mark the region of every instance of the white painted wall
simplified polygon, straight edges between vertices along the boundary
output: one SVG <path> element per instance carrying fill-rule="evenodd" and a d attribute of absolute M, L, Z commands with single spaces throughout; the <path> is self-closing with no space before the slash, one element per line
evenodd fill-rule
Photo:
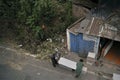
<path fill-rule="evenodd" d="M 68 28 L 66 32 L 67 36 L 67 47 L 70 52 L 70 33 Z"/>

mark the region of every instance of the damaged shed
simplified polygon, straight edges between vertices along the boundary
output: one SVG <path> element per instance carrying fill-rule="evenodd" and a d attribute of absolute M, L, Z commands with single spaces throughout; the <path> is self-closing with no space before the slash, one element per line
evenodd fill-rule
<path fill-rule="evenodd" d="M 119 55 L 120 49 L 120 30 L 119 32 L 120 17 L 118 15 L 114 14 L 113 14 L 108 18 L 106 19 L 108 20 L 102 20 L 104 19 L 95 16 L 83 18 L 80 19 L 70 26 L 67 30 L 67 40 L 68 50 L 69 50 L 76 53 L 80 56 L 83 57 L 87 57 L 88 53 L 91 52 L 95 54 L 96 55 L 96 59 L 100 59 L 101 57 L 107 59 L 109 61 L 119 65 L 120 63 L 120 53 Z"/>

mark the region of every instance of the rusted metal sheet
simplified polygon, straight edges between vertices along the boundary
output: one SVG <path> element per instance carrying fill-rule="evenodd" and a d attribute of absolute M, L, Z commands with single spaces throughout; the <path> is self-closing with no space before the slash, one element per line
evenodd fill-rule
<path fill-rule="evenodd" d="M 70 29 L 71 32 L 75 34 L 81 33 L 94 36 L 102 37 L 114 40 L 119 41 L 120 41 L 120 34 L 117 33 L 120 33 L 118 29 L 114 26 L 104 22 L 102 19 L 95 17 L 91 17 L 93 18 L 86 18 L 81 21 L 77 22 L 79 23 L 73 24 L 75 25 L 71 28 Z"/>

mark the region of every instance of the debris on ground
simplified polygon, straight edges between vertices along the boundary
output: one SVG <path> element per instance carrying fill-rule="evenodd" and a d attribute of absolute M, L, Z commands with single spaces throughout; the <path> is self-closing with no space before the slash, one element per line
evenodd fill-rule
<path fill-rule="evenodd" d="M 37 58 L 40 59 L 45 60 L 49 60 L 49 56 L 56 52 L 57 50 L 60 54 L 61 52 L 61 55 L 63 55 L 67 53 L 66 45 L 65 41 L 65 37 L 63 36 L 59 36 L 54 38 L 52 39 L 53 38 L 49 38 L 40 45 L 38 47 L 37 54 Z"/>

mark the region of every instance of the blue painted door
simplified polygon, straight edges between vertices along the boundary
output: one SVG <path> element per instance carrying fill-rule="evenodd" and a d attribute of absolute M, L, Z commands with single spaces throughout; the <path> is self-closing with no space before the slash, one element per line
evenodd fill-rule
<path fill-rule="evenodd" d="M 83 34 L 73 35 L 75 34 L 70 33 L 70 49 L 73 53 L 74 52 L 83 57 L 86 57 L 88 54 L 88 52 L 93 52 L 94 48 L 94 43 L 96 42 L 92 41 L 83 40 Z"/>
<path fill-rule="evenodd" d="M 78 52 L 78 46 L 77 41 L 78 43 L 77 39 L 77 36 L 71 33 L 70 34 L 70 50 L 73 52 Z"/>

